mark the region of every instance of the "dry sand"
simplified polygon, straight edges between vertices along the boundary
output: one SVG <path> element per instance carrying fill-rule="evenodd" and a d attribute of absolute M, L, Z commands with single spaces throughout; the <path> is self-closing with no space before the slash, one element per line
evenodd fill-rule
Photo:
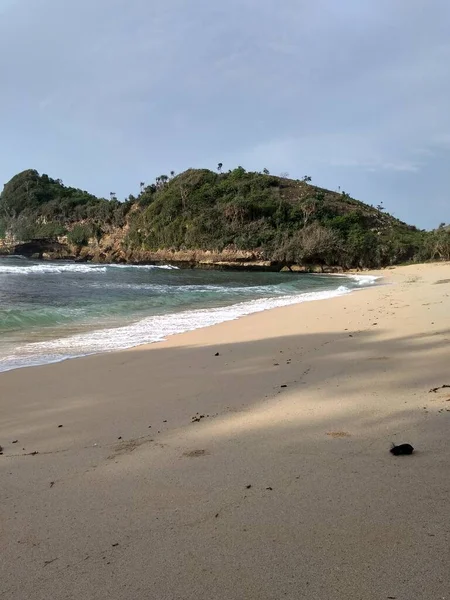
<path fill-rule="evenodd" d="M 0 597 L 4 600 L 94 599 L 267 600 L 308 598 L 322 600 L 376 599 L 421 600 L 450 598 L 450 520 L 448 508 L 450 481 L 450 389 L 428 390 L 450 382 L 450 264 L 401 267 L 384 273 L 389 284 L 338 298 L 277 309 L 213 327 L 173 337 L 166 342 L 128 351 L 0 374 L 1 514 Z M 394 457 L 389 453 L 390 441 L 411 443 L 417 448 L 414 456 Z M 206 416 L 192 423 L 193 415 Z"/>

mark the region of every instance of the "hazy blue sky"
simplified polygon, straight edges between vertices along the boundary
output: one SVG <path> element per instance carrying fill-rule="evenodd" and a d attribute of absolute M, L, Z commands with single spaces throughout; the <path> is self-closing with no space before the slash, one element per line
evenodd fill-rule
<path fill-rule="evenodd" d="M 287 172 L 293 177 L 311 175 L 315 184 L 342 190 L 373 205 L 383 201 L 387 209 L 398 217 L 422 227 L 432 227 L 450 219 L 450 0 L 177 0 L 0 0 L 0 185 L 17 172 L 29 167 L 106 197 L 112 190 L 122 198 L 139 190 L 139 181 L 149 182 L 157 175 L 192 167 L 214 167 L 221 161 L 226 169 L 241 165 L 250 170 L 268 169 L 275 174 Z"/>

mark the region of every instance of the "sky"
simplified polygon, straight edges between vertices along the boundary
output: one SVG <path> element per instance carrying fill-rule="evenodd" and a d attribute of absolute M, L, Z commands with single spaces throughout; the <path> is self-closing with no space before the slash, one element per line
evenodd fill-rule
<path fill-rule="evenodd" d="M 192 167 L 215 169 L 220 161 L 225 171 L 241 165 L 248 170 L 268 169 L 273 174 L 288 173 L 293 179 L 308 175 L 316 185 L 342 191 L 370 204 L 382 203 L 393 215 L 421 228 L 432 228 L 450 220 L 450 4 L 449 0 L 185 0 L 0 0 L 0 187 L 19 171 L 32 168 L 103 197 L 114 191 L 120 199 L 138 193 L 141 180 L 149 184 L 157 176 Z"/>

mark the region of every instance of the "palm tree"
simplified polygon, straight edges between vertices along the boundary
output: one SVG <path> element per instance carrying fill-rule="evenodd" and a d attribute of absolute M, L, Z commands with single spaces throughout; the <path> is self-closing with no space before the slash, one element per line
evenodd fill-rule
<path fill-rule="evenodd" d="M 175 171 L 173 170 L 170 171 L 170 176 L 173 178 L 175 175 Z"/>
<path fill-rule="evenodd" d="M 140 189 L 142 193 L 143 191 L 145 186 L 145 182 L 141 181 L 140 184 Z"/>
<path fill-rule="evenodd" d="M 266 167 L 265 169 L 264 167 L 263 172 L 265 175 L 269 175 L 269 171 Z"/>
<path fill-rule="evenodd" d="M 217 168 L 218 172 L 221 173 L 223 165 L 223 163 L 219 162 Z"/>

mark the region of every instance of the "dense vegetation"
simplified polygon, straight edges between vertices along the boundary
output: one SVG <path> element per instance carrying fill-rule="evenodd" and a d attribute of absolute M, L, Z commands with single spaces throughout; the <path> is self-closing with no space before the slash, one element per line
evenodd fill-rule
<path fill-rule="evenodd" d="M 251 250 L 260 258 L 283 264 L 293 264 L 352 267 L 377 267 L 401 262 L 434 259 L 450 259 L 450 230 L 443 225 L 433 232 L 421 231 L 398 220 L 386 213 L 381 205 L 376 208 L 355 200 L 345 193 L 332 192 L 311 185 L 308 176 L 299 181 L 270 175 L 266 169 L 263 173 L 247 172 L 241 167 L 222 174 L 220 163 L 218 172 L 191 169 L 179 175 L 161 176 L 151 185 L 140 184 L 140 194 L 120 203 L 112 193 L 109 200 L 97 198 L 84 191 L 66 186 L 60 181 L 30 170 L 18 174 L 6 184 L 0 198 L 0 237 L 9 235 L 20 241 L 43 239 L 64 239 L 79 248 L 95 241 L 100 242 L 105 234 L 121 229 L 123 248 L 128 251 L 185 250 Z"/>
<path fill-rule="evenodd" d="M 126 215 L 131 206 L 129 202 L 121 203 L 114 196 L 109 200 L 97 198 L 85 191 L 65 186 L 60 179 L 55 180 L 44 174 L 40 176 L 36 170 L 27 170 L 15 176 L 6 184 L 0 197 L 0 236 L 8 233 L 17 240 L 24 241 L 35 239 L 54 239 L 67 234 L 69 241 L 80 245 L 87 244 L 90 237 L 101 236 L 104 231 L 112 227 L 124 227 L 126 220 Z"/>

